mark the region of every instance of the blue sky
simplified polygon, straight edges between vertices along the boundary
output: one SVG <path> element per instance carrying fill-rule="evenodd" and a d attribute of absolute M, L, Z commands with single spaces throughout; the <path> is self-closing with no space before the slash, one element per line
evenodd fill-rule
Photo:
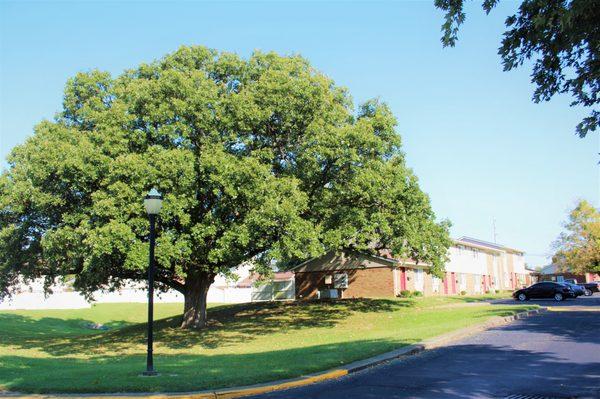
<path fill-rule="evenodd" d="M 568 107 L 569 97 L 561 97 L 544 104 L 532 104 L 528 69 L 503 73 L 497 51 L 505 17 L 515 11 L 518 3 L 504 2 L 487 17 L 476 2 L 468 2 L 467 17 L 457 47 L 444 49 L 439 42 L 442 14 L 433 7 L 433 0 L 416 2 L 326 3 L 259 2 L 211 3 L 185 2 L 0 2 L 0 152 L 3 168 L 10 149 L 32 134 L 32 127 L 43 118 L 51 118 L 60 109 L 64 82 L 77 72 L 97 68 L 118 74 L 125 69 L 160 57 L 182 45 L 199 44 L 248 56 L 254 49 L 301 54 L 340 85 L 348 87 L 357 104 L 375 96 L 388 103 L 398 119 L 408 163 L 418 175 L 423 189 L 429 194 L 438 217 L 451 219 L 453 236 L 467 235 L 492 241 L 492 222 L 496 219 L 498 242 L 527 251 L 527 262 L 534 267 L 543 263 L 568 211 L 580 197 L 599 205 L 600 187 L 598 156 L 600 145 L 598 133 L 581 140 L 574 135 L 574 127 L 587 111 Z"/>

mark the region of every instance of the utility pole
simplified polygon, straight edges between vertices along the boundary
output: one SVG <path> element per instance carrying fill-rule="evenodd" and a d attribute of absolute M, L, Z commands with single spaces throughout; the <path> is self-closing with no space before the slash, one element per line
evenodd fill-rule
<path fill-rule="evenodd" d="M 497 219 L 493 218 L 493 241 L 496 245 L 497 243 L 497 239 L 496 224 L 496 220 Z"/>

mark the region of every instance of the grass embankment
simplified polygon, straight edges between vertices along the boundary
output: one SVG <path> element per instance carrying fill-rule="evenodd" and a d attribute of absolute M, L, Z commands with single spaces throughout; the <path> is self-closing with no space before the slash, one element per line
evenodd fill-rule
<path fill-rule="evenodd" d="M 138 376 L 145 367 L 145 330 L 146 306 L 142 304 L 103 304 L 80 310 L 57 310 L 0 312 L 0 387 L 11 391 L 32 392 L 188 391 L 249 384 L 291 377 L 330 368 L 387 351 L 470 325 L 480 323 L 493 316 L 508 315 L 537 306 L 514 306 L 494 305 L 449 307 L 444 305 L 481 300 L 469 297 L 349 300 L 330 302 L 267 303 L 215 306 L 209 310 L 211 326 L 203 331 L 187 331 L 178 328 L 181 304 L 156 304 L 155 367 L 162 375 L 151 378 Z M 107 332 L 89 329 L 89 323 L 101 323 L 108 327 Z"/>

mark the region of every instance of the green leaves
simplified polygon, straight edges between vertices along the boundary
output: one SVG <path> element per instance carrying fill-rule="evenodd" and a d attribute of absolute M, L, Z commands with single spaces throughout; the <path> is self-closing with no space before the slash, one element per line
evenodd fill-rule
<path fill-rule="evenodd" d="M 10 155 L 10 168 L 0 177 L 0 292 L 6 294 L 18 273 L 27 276 L 76 274 L 76 286 L 88 294 L 100 287 L 117 287 L 126 278 L 144 278 L 148 249 L 148 222 L 142 204 L 143 195 L 154 185 L 164 194 L 164 206 L 157 223 L 157 280 L 164 285 L 183 291 L 189 275 L 227 273 L 243 262 L 254 261 L 257 269 L 267 274 L 275 262 L 285 266 L 334 249 L 351 248 L 373 251 L 384 246 L 401 255 L 432 263 L 438 271 L 449 243 L 446 224 L 438 224 L 427 200 L 404 161 L 394 116 L 383 102 L 372 100 L 361 106 L 355 115 L 347 92 L 299 56 L 283 57 L 273 53 L 254 53 L 248 60 L 202 47 L 184 47 L 164 58 L 114 77 L 99 71 L 79 74 L 67 82 L 63 110 L 54 122 L 40 122 L 33 136 Z"/>
<path fill-rule="evenodd" d="M 600 102 L 600 62 L 599 58 L 600 36 L 598 29 L 600 25 L 600 8 L 594 0 L 558 0 L 554 1 L 542 0 L 523 0 L 516 14 L 508 17 L 505 22 L 507 30 L 503 35 L 502 42 L 498 52 L 502 59 L 503 69 L 508 71 L 521 66 L 530 59 L 533 66 L 531 75 L 532 81 L 536 86 L 533 95 L 533 102 L 549 101 L 555 94 L 568 93 L 574 98 L 570 106 L 580 105 L 591 108 L 590 115 L 582 120 L 576 127 L 576 133 L 581 137 L 585 137 L 587 133 L 595 131 L 600 123 L 600 113 L 596 108 Z M 454 46 L 457 40 L 458 29 L 465 19 L 463 0 L 435 0 L 435 6 L 446 12 L 445 21 L 442 27 L 442 42 L 444 46 Z M 487 14 L 497 5 L 498 0 L 483 0 L 482 5 Z"/>
<path fill-rule="evenodd" d="M 565 230 L 558 238 L 554 244 L 556 251 L 553 257 L 553 262 L 560 266 L 563 270 L 572 272 L 576 274 L 595 273 L 600 273 L 600 211 L 588 202 L 584 200 L 580 200 L 575 208 L 569 213 L 569 217 L 566 223 L 564 224 Z"/>

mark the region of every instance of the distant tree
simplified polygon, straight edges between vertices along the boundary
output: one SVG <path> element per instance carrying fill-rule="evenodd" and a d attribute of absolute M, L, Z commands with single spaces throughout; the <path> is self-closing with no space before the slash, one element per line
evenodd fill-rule
<path fill-rule="evenodd" d="M 505 24 L 508 30 L 504 33 L 499 52 L 505 72 L 522 65 L 529 60 L 533 60 L 532 82 L 536 85 L 532 100 L 537 103 L 550 100 L 555 94 L 568 93 L 574 98 L 570 106 L 580 105 L 592 108 L 590 115 L 577 125 L 576 132 L 582 138 L 589 132 L 595 131 L 600 123 L 600 112 L 597 107 L 600 102 L 600 7 L 597 0 L 523 0 L 520 6 L 518 13 L 507 18 Z M 435 0 L 436 7 L 446 12 L 445 21 L 442 27 L 444 46 L 452 46 L 456 44 L 459 27 L 465 21 L 464 0 Z M 483 8 L 487 14 L 496 6 L 499 0 L 483 0 Z"/>
<path fill-rule="evenodd" d="M 166 195 L 158 223 L 156 278 L 160 289 L 174 288 L 185 296 L 182 327 L 203 327 L 206 322 L 206 293 L 217 274 L 230 274 L 240 263 L 253 260 L 257 272 L 267 273 L 274 261 L 284 265 L 335 249 L 375 250 L 373 242 L 398 254 L 432 264 L 432 272 L 440 274 L 449 242 L 447 222 L 437 223 L 427 195 L 422 192 L 412 171 L 406 167 L 394 116 L 384 104 L 371 100 L 354 112 L 349 94 L 299 56 L 283 57 L 273 53 L 254 53 L 248 60 L 202 47 L 184 47 L 160 60 L 129 70 L 115 78 L 105 72 L 80 73 L 67 82 L 62 110 L 54 122 L 44 121 L 35 127 L 34 135 L 11 152 L 8 169 L 0 175 L 0 297 L 11 294 L 19 278 L 45 277 L 48 286 L 59 276 L 75 275 L 74 287 L 89 296 L 97 289 L 118 289 L 126 279 L 146 280 L 149 226 L 141 197 L 154 185 Z"/>
<path fill-rule="evenodd" d="M 583 199 L 577 205 L 570 213 L 567 221 L 564 225 L 566 231 L 559 236 L 555 243 L 556 251 L 552 261 L 559 266 L 562 270 L 570 270 L 576 273 L 600 273 L 600 211 Z"/>

